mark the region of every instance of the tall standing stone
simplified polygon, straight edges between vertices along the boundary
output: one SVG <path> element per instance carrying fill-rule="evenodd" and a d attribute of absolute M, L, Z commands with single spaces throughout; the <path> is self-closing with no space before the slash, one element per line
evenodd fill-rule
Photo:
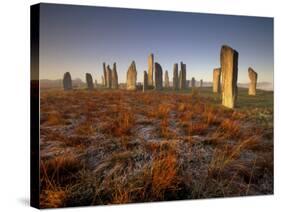
<path fill-rule="evenodd" d="M 98 83 L 96 79 L 95 82 L 95 87 L 98 88 Z"/>
<path fill-rule="evenodd" d="M 219 68 L 215 68 L 213 71 L 213 91 L 214 93 L 218 93 L 221 92 L 221 85 L 220 81 L 221 75 L 221 69 Z"/>
<path fill-rule="evenodd" d="M 118 89 L 118 76 L 117 72 L 116 63 L 113 64 L 112 77 L 112 88 L 114 89 Z"/>
<path fill-rule="evenodd" d="M 107 65 L 106 70 L 107 88 L 112 88 L 112 71 L 109 65 Z"/>
<path fill-rule="evenodd" d="M 148 58 L 148 84 L 149 86 L 153 86 L 154 84 L 153 80 L 154 70 L 154 55 L 152 54 L 150 54 Z"/>
<path fill-rule="evenodd" d="M 191 82 L 191 87 L 194 88 L 196 87 L 196 81 L 194 77 L 192 77 Z"/>
<path fill-rule="evenodd" d="M 200 86 L 202 89 L 203 85 L 203 80 L 201 78 L 200 82 Z"/>
<path fill-rule="evenodd" d="M 136 90 L 136 84 L 137 76 L 137 72 L 135 62 L 134 60 L 129 67 L 128 71 L 127 72 L 127 90 Z"/>
<path fill-rule="evenodd" d="M 90 73 L 86 73 L 86 77 L 87 89 L 89 90 L 93 90 L 94 87 L 93 82 L 92 75 Z"/>
<path fill-rule="evenodd" d="M 257 81 L 258 75 L 250 66 L 248 69 L 248 75 L 250 80 L 248 94 L 251 95 L 255 96 L 256 95 L 256 91 Z"/>
<path fill-rule="evenodd" d="M 225 45 L 223 45 L 221 49 L 220 56 L 221 67 L 222 81 L 222 105 L 229 108 L 234 108 L 236 104 L 237 94 L 237 87 L 238 67 L 238 52 L 230 47 Z"/>
<path fill-rule="evenodd" d="M 103 68 L 104 80 L 104 84 L 103 84 L 106 88 L 107 86 L 107 78 L 106 65 L 107 64 L 103 63 Z"/>
<path fill-rule="evenodd" d="M 66 72 L 63 77 L 63 84 L 64 90 L 72 90 L 72 81 L 71 76 L 69 72 Z"/>
<path fill-rule="evenodd" d="M 146 71 L 144 71 L 143 82 L 143 91 L 146 91 L 148 87 L 148 75 Z"/>
<path fill-rule="evenodd" d="M 169 88 L 169 79 L 168 72 L 166 69 L 165 74 L 165 81 L 164 82 L 165 88 Z"/>
<path fill-rule="evenodd" d="M 180 64 L 181 68 L 179 76 L 179 88 L 181 89 L 185 89 L 186 87 L 186 63 L 185 65 L 182 61 Z"/>
<path fill-rule="evenodd" d="M 179 81 L 178 70 L 178 65 L 176 62 L 173 67 L 173 88 L 174 90 L 178 90 L 179 86 L 178 79 Z"/>
<path fill-rule="evenodd" d="M 103 87 L 105 84 L 104 76 L 101 76 L 101 81 Z"/>
<path fill-rule="evenodd" d="M 155 85 L 154 89 L 157 90 L 162 90 L 163 84 L 163 76 L 162 76 L 163 74 L 161 65 L 158 63 L 154 63 L 155 80 Z"/>

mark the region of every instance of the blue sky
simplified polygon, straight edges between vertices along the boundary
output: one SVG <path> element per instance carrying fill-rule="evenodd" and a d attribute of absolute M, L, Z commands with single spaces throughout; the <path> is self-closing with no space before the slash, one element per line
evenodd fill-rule
<path fill-rule="evenodd" d="M 273 19 L 261 17 L 214 15 L 209 14 L 174 12 L 97 7 L 46 4 L 42 4 L 40 22 L 40 79 L 57 79 L 62 78 L 64 72 L 69 71 L 73 78 L 80 78 L 85 81 L 85 72 L 93 74 L 93 79 L 100 81 L 102 73 L 102 63 L 105 62 L 111 65 L 116 62 L 120 82 L 125 82 L 127 70 L 131 62 L 135 60 L 138 73 L 138 82 L 143 80 L 143 71 L 147 69 L 147 59 L 149 54 L 153 52 L 155 61 L 160 63 L 163 70 L 168 70 L 171 81 L 173 64 L 183 61 L 187 67 L 187 79 L 194 77 L 198 80 L 211 81 L 213 68 L 220 66 L 220 48 L 224 43 L 239 51 L 239 65 L 238 82 L 248 82 L 248 66 L 253 67 L 259 74 L 258 81 L 264 81 L 273 82 Z"/>

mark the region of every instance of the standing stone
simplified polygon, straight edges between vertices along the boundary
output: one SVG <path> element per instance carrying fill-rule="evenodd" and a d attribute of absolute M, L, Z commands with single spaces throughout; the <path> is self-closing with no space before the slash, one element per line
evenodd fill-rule
<path fill-rule="evenodd" d="M 116 63 L 113 64 L 112 77 L 112 88 L 114 89 L 118 89 L 118 77 L 117 72 Z"/>
<path fill-rule="evenodd" d="M 191 87 L 194 88 L 196 87 L 196 81 L 194 77 L 192 77 L 191 82 Z"/>
<path fill-rule="evenodd" d="M 143 92 L 147 90 L 148 86 L 148 75 L 146 71 L 144 71 L 143 84 Z"/>
<path fill-rule="evenodd" d="M 162 68 L 160 64 L 158 63 L 154 63 L 155 80 L 155 85 L 154 89 L 157 90 L 162 90 L 163 84 L 163 77 Z"/>
<path fill-rule="evenodd" d="M 105 84 L 104 76 L 101 77 L 102 86 L 106 85 Z"/>
<path fill-rule="evenodd" d="M 107 88 L 112 88 L 112 71 L 109 65 L 107 65 L 106 70 Z"/>
<path fill-rule="evenodd" d="M 89 90 L 93 90 L 94 86 L 93 84 L 93 80 L 91 74 L 90 73 L 86 73 L 86 77 L 87 89 Z"/>
<path fill-rule="evenodd" d="M 256 95 L 256 91 L 257 81 L 258 75 L 250 66 L 248 69 L 248 75 L 250 80 L 248 94 L 251 95 L 255 96 Z"/>
<path fill-rule="evenodd" d="M 180 65 L 181 67 L 181 68 L 179 76 L 179 88 L 181 89 L 185 89 L 186 87 L 186 63 L 185 65 L 182 61 Z"/>
<path fill-rule="evenodd" d="M 218 93 L 221 92 L 221 85 L 220 81 L 221 75 L 221 69 L 219 68 L 215 68 L 213 71 L 213 91 L 214 93 Z"/>
<path fill-rule="evenodd" d="M 168 72 L 166 69 L 165 74 L 165 80 L 164 85 L 165 83 L 165 88 L 169 88 L 169 79 Z"/>
<path fill-rule="evenodd" d="M 107 64 L 103 63 L 103 67 L 104 81 L 104 86 L 107 87 L 107 78 L 106 65 Z"/>
<path fill-rule="evenodd" d="M 178 83 L 179 78 L 178 73 L 178 65 L 176 62 L 173 67 L 173 88 L 174 90 L 178 90 L 179 86 L 179 81 Z"/>
<path fill-rule="evenodd" d="M 152 54 L 150 54 L 148 58 L 148 84 L 149 86 L 153 86 L 154 84 L 153 78 L 154 72 L 154 55 Z"/>
<path fill-rule="evenodd" d="M 96 79 L 95 82 L 95 87 L 98 88 L 98 83 Z"/>
<path fill-rule="evenodd" d="M 66 72 L 63 77 L 63 84 L 64 90 L 72 90 L 72 81 L 71 76 L 69 72 Z"/>
<path fill-rule="evenodd" d="M 127 90 L 136 90 L 136 84 L 137 76 L 137 72 L 136 68 L 135 61 L 133 61 L 130 66 L 127 72 Z"/>
<path fill-rule="evenodd" d="M 190 80 L 187 80 L 186 83 L 186 88 L 189 88 L 190 84 Z"/>
<path fill-rule="evenodd" d="M 222 105 L 229 108 L 234 108 L 236 104 L 237 94 L 237 87 L 238 67 L 238 52 L 230 47 L 225 45 L 223 45 L 221 49 L 220 58 L 221 65 L 222 83 Z"/>
<path fill-rule="evenodd" d="M 203 80 L 201 78 L 200 82 L 200 86 L 202 89 L 203 85 Z"/>

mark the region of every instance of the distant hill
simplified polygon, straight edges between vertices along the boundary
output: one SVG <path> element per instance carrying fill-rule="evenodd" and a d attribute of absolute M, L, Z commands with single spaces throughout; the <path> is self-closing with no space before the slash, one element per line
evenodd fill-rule
<path fill-rule="evenodd" d="M 274 87 L 274 85 L 272 83 L 268 82 L 258 82 L 257 85 L 257 89 L 271 91 L 273 91 Z M 238 83 L 238 87 L 248 88 L 248 83 Z"/>
<path fill-rule="evenodd" d="M 271 91 L 273 91 L 274 87 L 274 85 L 272 83 L 268 82 L 258 82 L 257 85 L 257 89 Z M 247 88 L 248 88 L 248 83 L 238 83 L 238 87 Z M 212 82 L 204 82 L 203 85 L 203 87 L 212 87 L 213 83 L 212 85 Z M 196 86 L 199 86 L 199 82 L 196 82 Z"/>

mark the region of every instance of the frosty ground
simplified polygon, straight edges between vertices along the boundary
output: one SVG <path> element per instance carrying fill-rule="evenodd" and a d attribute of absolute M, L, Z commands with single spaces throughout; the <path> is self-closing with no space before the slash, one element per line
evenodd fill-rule
<path fill-rule="evenodd" d="M 145 202 L 169 200 L 273 194 L 273 92 L 257 90 L 257 96 L 247 96 L 247 89 L 240 88 L 236 109 L 232 110 L 224 108 L 221 104 L 220 95 L 211 93 L 211 87 L 192 89 L 178 92 L 170 89 L 159 91 L 139 91 L 111 90 L 101 89 L 90 91 L 80 89 L 65 92 L 59 89 L 41 89 L 40 106 L 40 151 L 41 207 L 45 208 L 54 207 Z"/>

